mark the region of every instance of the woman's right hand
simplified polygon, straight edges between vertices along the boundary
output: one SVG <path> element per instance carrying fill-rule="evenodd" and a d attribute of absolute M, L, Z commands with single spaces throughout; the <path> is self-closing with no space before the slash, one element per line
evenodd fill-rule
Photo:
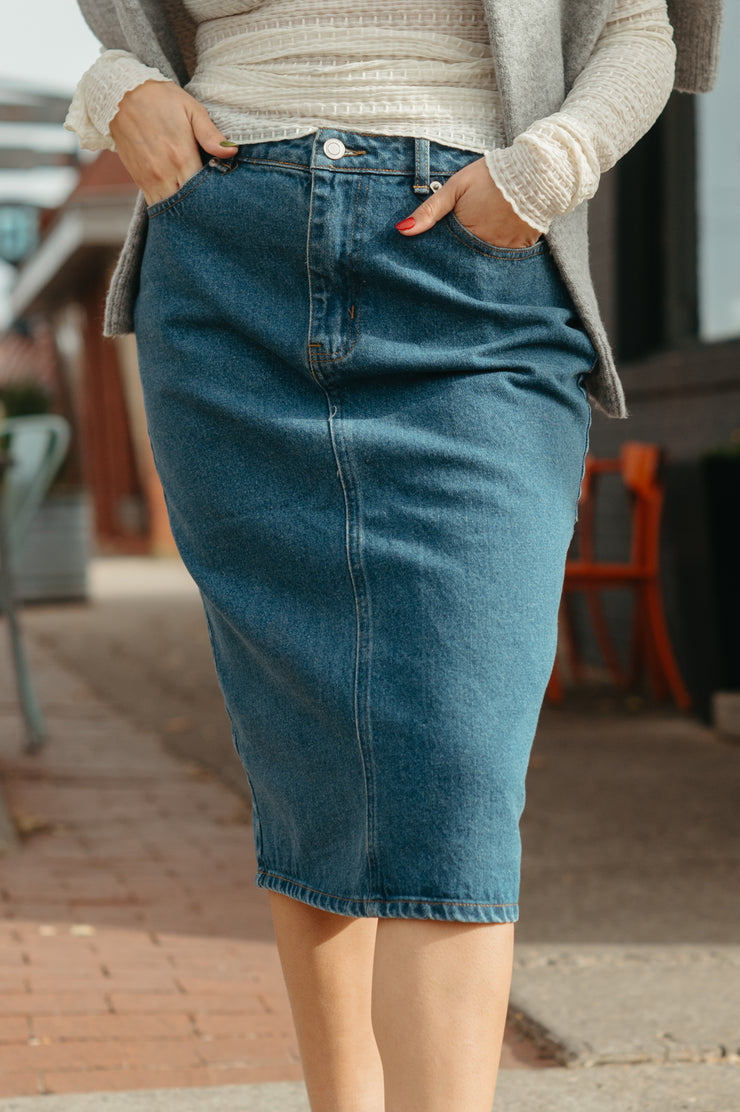
<path fill-rule="evenodd" d="M 202 165 L 201 150 L 221 158 L 231 158 L 237 151 L 237 145 L 222 145 L 226 138 L 213 123 L 204 107 L 175 83 L 148 80 L 125 94 L 110 125 L 110 132 L 124 166 L 143 193 L 148 205 L 155 204 L 176 192 L 186 181 L 200 170 Z"/>

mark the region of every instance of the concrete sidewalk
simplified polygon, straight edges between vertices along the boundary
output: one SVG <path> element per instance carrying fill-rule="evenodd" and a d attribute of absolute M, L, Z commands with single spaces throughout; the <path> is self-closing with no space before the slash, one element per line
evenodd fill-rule
<path fill-rule="evenodd" d="M 710 1075 L 708 1066 L 604 1067 L 598 1070 L 503 1070 L 499 1076 L 495 1112 L 738 1112 L 737 1071 L 718 1066 Z M 279 1083 L 205 1089 L 145 1091 L 114 1094 L 101 1093 L 61 1097 L 53 1096 L 0 1100 L 0 1112 L 309 1112 L 304 1087 L 299 1083 Z"/>
<path fill-rule="evenodd" d="M 270 930 L 266 898 L 251 885 L 254 866 L 246 803 L 223 783 L 244 791 L 215 682 L 198 600 L 178 564 L 110 560 L 95 564 L 93 606 L 29 608 L 24 615 L 53 739 L 38 758 L 20 757 L 20 727 L 6 669 L 0 666 L 0 770 L 22 843 L 1 862 L 6 917 L 0 956 L 0 1097 L 0 1112 L 118 1111 L 255 1112 L 304 1108 L 295 1041 Z M 545 711 L 533 753 L 524 826 L 524 871 L 516 969 L 504 1066 L 539 1064 L 528 1035 L 571 1069 L 503 1069 L 495 1112 L 675 1112 L 738 1112 L 740 1105 L 740 749 L 716 741 L 708 730 L 669 711 L 631 713 L 617 701 L 604 698 L 583 708 Z"/>

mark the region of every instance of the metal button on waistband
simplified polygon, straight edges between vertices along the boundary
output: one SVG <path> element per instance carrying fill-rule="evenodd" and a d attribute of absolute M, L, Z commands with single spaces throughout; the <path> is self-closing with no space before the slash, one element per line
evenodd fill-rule
<path fill-rule="evenodd" d="M 345 144 L 340 139 L 334 138 L 330 138 L 323 143 L 323 150 L 326 156 L 332 160 L 341 159 L 346 152 Z"/>
<path fill-rule="evenodd" d="M 436 193 L 438 191 L 442 188 L 442 183 L 436 180 L 430 181 L 430 187 L 431 191 Z"/>

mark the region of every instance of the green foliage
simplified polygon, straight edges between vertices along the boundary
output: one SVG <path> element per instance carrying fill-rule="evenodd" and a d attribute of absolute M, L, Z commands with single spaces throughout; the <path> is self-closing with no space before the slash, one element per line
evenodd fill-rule
<path fill-rule="evenodd" d="M 49 413 L 51 406 L 51 397 L 49 392 L 36 382 L 31 380 L 0 384 L 0 417 L 15 417 Z"/>

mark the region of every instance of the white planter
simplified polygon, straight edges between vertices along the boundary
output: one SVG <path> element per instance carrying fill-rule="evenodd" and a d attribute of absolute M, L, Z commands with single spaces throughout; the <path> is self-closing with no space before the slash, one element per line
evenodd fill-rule
<path fill-rule="evenodd" d="M 87 569 L 91 548 L 91 535 L 92 509 L 89 497 L 85 492 L 51 493 L 40 508 L 31 525 L 25 547 L 14 576 L 17 598 L 23 601 L 79 600 L 86 598 L 88 593 Z"/>

